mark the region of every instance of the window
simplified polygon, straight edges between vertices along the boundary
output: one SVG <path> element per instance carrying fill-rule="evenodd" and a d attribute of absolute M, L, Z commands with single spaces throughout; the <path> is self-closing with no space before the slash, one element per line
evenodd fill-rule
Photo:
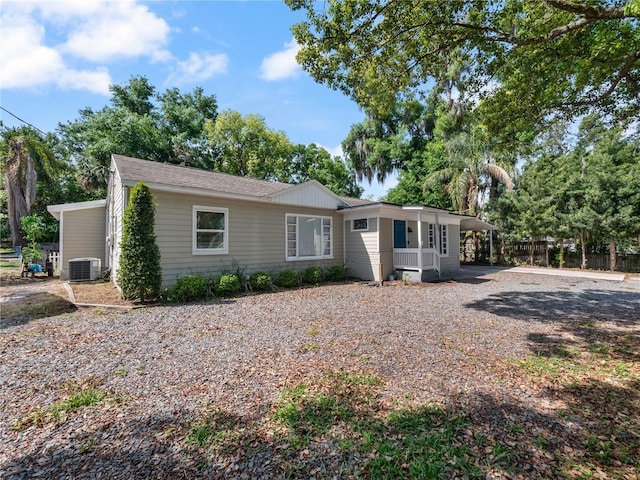
<path fill-rule="evenodd" d="M 286 214 L 286 260 L 295 260 L 333 258 L 332 245 L 332 217 L 319 217 L 300 215 L 294 215 Z"/>
<path fill-rule="evenodd" d="M 228 254 L 228 209 L 202 206 L 193 206 L 193 222 L 192 226 L 193 230 L 192 239 L 193 237 L 192 250 L 193 254 Z"/>
<path fill-rule="evenodd" d="M 440 246 L 440 254 L 443 256 L 448 256 L 448 225 L 440 225 L 440 235 L 441 233 L 440 241 L 441 239 Z"/>
<path fill-rule="evenodd" d="M 428 233 L 427 244 L 427 248 L 431 248 L 431 249 L 435 248 L 435 225 L 433 224 L 428 224 L 427 235 Z"/>
<path fill-rule="evenodd" d="M 368 226 L 368 218 L 364 218 L 360 219 L 356 219 L 352 220 L 352 226 L 351 230 L 354 231 L 368 231 L 369 227 Z"/>

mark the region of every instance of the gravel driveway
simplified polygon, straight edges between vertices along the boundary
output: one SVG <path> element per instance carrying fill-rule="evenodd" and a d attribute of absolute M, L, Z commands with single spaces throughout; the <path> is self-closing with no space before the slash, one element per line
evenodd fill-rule
<path fill-rule="evenodd" d="M 424 404 L 461 405 L 470 410 L 490 398 L 493 402 L 512 403 L 540 412 L 553 407 L 551 400 L 524 385 L 511 383 L 497 372 L 504 360 L 523 358 L 536 350 L 538 341 L 572 335 L 570 328 L 580 322 L 599 322 L 638 336 L 640 327 L 640 285 L 557 277 L 540 277 L 502 272 L 464 281 L 412 286 L 394 285 L 375 287 L 359 284 L 334 285 L 218 301 L 206 304 L 149 308 L 120 313 L 86 310 L 0 329 L 0 478 L 171 478 L 216 477 L 270 478 L 278 476 L 274 448 L 259 448 L 251 455 L 231 451 L 204 465 L 184 448 L 183 438 L 176 434 L 207 405 L 236 416 L 239 425 L 262 421 L 271 411 L 283 388 L 336 369 L 377 374 L 385 381 L 383 400 L 391 406 Z M 50 405 L 64 396 L 70 385 L 94 383 L 119 401 L 71 413 L 65 421 L 13 428 L 26 415 Z"/>

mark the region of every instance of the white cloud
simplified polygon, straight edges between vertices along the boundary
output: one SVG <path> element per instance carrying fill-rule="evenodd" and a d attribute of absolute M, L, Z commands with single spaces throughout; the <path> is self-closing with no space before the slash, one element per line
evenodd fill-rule
<path fill-rule="evenodd" d="M 170 29 L 166 21 L 149 11 L 147 7 L 131 1 L 100 3 L 100 8 L 89 16 L 85 16 L 70 35 L 62 48 L 73 56 L 95 62 L 107 61 L 116 58 L 131 58 L 147 56 L 156 61 L 166 61 L 172 57 L 164 47 L 168 43 Z"/>
<path fill-rule="evenodd" d="M 289 78 L 294 78 L 298 76 L 300 72 L 300 68 L 296 61 L 296 55 L 301 47 L 293 40 L 285 44 L 285 49 L 281 51 L 272 54 L 263 59 L 260 70 L 260 78 L 264 80 L 271 81 L 283 80 Z"/>
<path fill-rule="evenodd" d="M 183 61 L 178 61 L 173 73 L 169 78 L 167 82 L 172 85 L 181 85 L 203 81 L 217 75 L 226 74 L 228 65 L 228 58 L 226 54 L 210 54 L 206 53 L 202 54 L 192 52 L 187 60 Z"/>
<path fill-rule="evenodd" d="M 108 89 L 111 79 L 106 69 L 99 68 L 94 71 L 84 70 L 77 70 L 68 68 L 59 52 L 53 48 L 44 45 L 45 30 L 43 26 L 38 24 L 29 17 L 18 14 L 8 13 L 1 18 L 3 26 L 0 39 L 3 46 L 3 53 L 0 59 L 0 89 L 38 88 L 52 84 L 65 89 L 80 89 L 108 95 Z"/>
<path fill-rule="evenodd" d="M 94 71 L 67 69 L 63 70 L 57 81 L 58 86 L 64 89 L 81 90 L 86 90 L 97 94 L 110 95 L 109 87 L 112 82 L 110 75 L 107 69 L 103 67 L 97 67 Z"/>
<path fill-rule="evenodd" d="M 0 15 L 2 52 L 0 59 L 0 88 L 5 89 L 56 87 L 67 89 L 86 90 L 107 95 L 111 80 L 106 63 L 118 59 L 147 57 L 153 62 L 167 62 L 173 58 L 166 48 L 169 38 L 170 28 L 164 20 L 133 0 L 104 1 L 67 0 L 63 2 L 5 2 Z"/>
<path fill-rule="evenodd" d="M 343 156 L 343 152 L 341 144 L 337 146 L 332 148 L 316 143 L 317 146 L 325 149 L 331 156 L 332 157 L 339 156 L 342 160 Z"/>

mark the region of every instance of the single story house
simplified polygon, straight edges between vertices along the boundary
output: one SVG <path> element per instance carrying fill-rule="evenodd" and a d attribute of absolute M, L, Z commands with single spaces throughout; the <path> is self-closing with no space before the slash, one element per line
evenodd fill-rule
<path fill-rule="evenodd" d="M 156 203 L 155 232 L 160 251 L 163 285 L 168 287 L 184 274 L 215 274 L 238 266 L 248 273 L 260 270 L 275 272 L 287 268 L 301 271 L 310 266 L 345 265 L 354 277 L 377 281 L 405 272 L 415 281 L 448 276 L 459 270 L 459 239 L 461 230 L 491 230 L 496 228 L 473 218 L 426 206 L 400 205 L 338 196 L 315 180 L 295 185 L 240 177 L 214 172 L 154 162 L 113 154 L 110 169 L 107 198 L 103 200 L 49 206 L 47 210 L 60 221 L 61 278 L 69 278 L 76 261 L 92 259 L 103 270 L 110 269 L 112 279 L 117 279 L 124 212 L 131 188 L 140 181 L 146 183 L 154 194 Z M 71 279 L 80 279 L 72 272 Z"/>

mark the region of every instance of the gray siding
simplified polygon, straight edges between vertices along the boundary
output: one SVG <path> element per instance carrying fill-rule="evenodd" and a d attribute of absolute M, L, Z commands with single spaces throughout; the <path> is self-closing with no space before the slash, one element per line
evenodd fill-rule
<path fill-rule="evenodd" d="M 60 235 L 63 240 L 61 255 L 61 261 L 60 274 L 62 279 L 68 279 L 68 261 L 75 258 L 99 258 L 103 267 L 105 263 L 105 231 L 106 209 L 103 207 L 64 211 L 61 214 L 61 225 L 62 231 Z"/>
<path fill-rule="evenodd" d="M 156 226 L 155 231 L 161 254 L 161 263 L 163 275 L 163 285 L 170 285 L 179 277 L 186 274 L 216 275 L 225 270 L 235 269 L 236 264 L 248 273 L 259 270 L 274 272 L 287 268 L 301 271 L 310 266 L 326 267 L 341 264 L 343 260 L 343 246 L 342 215 L 332 210 L 296 207 L 289 205 L 272 204 L 186 195 L 164 192 L 154 192 L 156 199 Z M 319 260 L 285 261 L 285 217 L 286 213 L 295 214 L 328 216 L 333 218 L 333 258 Z M 223 208 L 227 208 L 229 213 L 228 240 L 229 254 L 192 255 L 192 214 L 194 205 Z"/>
<path fill-rule="evenodd" d="M 460 248 L 459 240 L 460 238 L 460 226 L 451 224 L 448 227 L 448 239 L 449 255 L 446 257 L 441 257 L 441 275 L 444 276 L 458 272 L 460 268 L 459 252 Z"/>
<path fill-rule="evenodd" d="M 378 218 L 368 218 L 368 224 L 369 228 L 368 231 L 351 231 L 351 220 L 344 220 L 345 242 L 345 265 L 349 270 L 350 275 L 363 280 L 379 280 L 379 274 L 380 254 L 378 248 Z"/>

